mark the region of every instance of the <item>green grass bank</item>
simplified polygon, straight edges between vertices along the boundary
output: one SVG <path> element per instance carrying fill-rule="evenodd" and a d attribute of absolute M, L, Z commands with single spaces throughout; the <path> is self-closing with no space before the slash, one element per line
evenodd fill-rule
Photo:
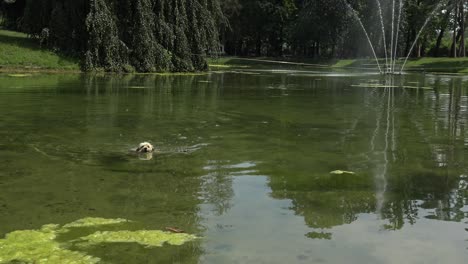
<path fill-rule="evenodd" d="M 6 30 L 0 30 L 0 72 L 80 72 L 79 64 L 77 59 L 72 58 L 58 54 L 46 49 L 41 48 L 37 41 L 30 38 L 25 34 Z"/>
<path fill-rule="evenodd" d="M 68 57 L 40 47 L 37 41 L 30 38 L 25 34 L 17 32 L 0 29 L 0 72 L 80 72 L 79 62 L 78 59 Z M 220 58 L 208 60 L 211 69 L 218 69 L 234 67 L 239 68 L 270 68 L 274 65 L 292 66 L 315 67 L 327 69 L 356 69 L 358 70 L 375 69 L 376 65 L 374 60 L 364 59 L 338 60 L 320 60 L 320 61 L 308 59 L 284 58 L 279 59 L 273 58 L 250 58 L 228 57 L 220 57 Z M 468 58 L 428 58 L 410 59 L 407 64 L 405 70 L 410 71 L 445 73 L 468 74 Z M 381 63 L 385 63 L 382 59 Z"/>
<path fill-rule="evenodd" d="M 365 59 L 324 60 L 320 60 L 304 59 L 300 60 L 293 58 L 283 58 L 279 59 L 275 58 L 252 58 L 230 57 L 222 57 L 214 59 L 209 59 L 209 64 L 212 69 L 221 68 L 239 67 L 248 68 L 269 68 L 275 65 L 298 67 L 305 67 L 341 70 L 349 69 L 352 70 L 375 70 L 377 66 L 375 60 Z M 438 73 L 468 74 L 468 58 L 442 58 L 424 57 L 426 58 L 409 59 L 405 67 L 405 71 L 419 72 Z M 395 68 L 399 70 L 404 60 L 399 60 Z M 386 62 L 383 60 L 378 61 L 383 65 Z"/>

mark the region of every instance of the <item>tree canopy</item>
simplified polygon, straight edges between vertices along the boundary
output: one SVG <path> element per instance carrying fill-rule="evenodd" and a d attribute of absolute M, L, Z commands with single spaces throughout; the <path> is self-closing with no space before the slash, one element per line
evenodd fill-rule
<path fill-rule="evenodd" d="M 406 56 L 410 48 L 427 19 L 428 23 L 422 32 L 413 53 L 413 56 L 442 56 L 457 55 L 464 56 L 465 50 L 465 36 L 464 36 L 468 4 L 467 0 L 254 0 L 223 0 L 223 10 L 230 22 L 231 27 L 224 30 L 222 34 L 226 52 L 231 55 L 254 56 L 279 56 L 286 54 L 301 57 L 352 58 L 372 55 L 365 36 L 358 22 L 357 17 L 361 20 L 366 29 L 379 57 L 384 57 L 386 47 L 390 54 L 391 31 L 393 6 L 395 6 L 394 21 L 395 32 L 399 24 L 400 29 L 397 46 L 398 56 Z M 384 45 L 380 19 L 379 4 L 381 7 L 385 30 L 386 45 Z M 399 23 L 398 18 L 400 2 L 403 7 Z M 451 34 L 455 35 L 452 39 Z"/>
<path fill-rule="evenodd" d="M 110 71 L 199 71 L 207 69 L 206 54 L 217 51 L 221 43 L 227 55 L 250 56 L 286 56 L 324 58 L 352 58 L 373 56 L 362 27 L 366 29 L 378 57 L 392 56 L 403 57 L 410 53 L 413 57 L 428 56 L 466 56 L 465 37 L 468 4 L 467 0 L 117 0 L 0 0 L 0 21 L 5 27 L 25 32 L 50 48 L 82 59 L 82 68 L 86 70 L 103 69 Z M 398 34 L 391 34 L 392 20 L 395 33 L 399 29 Z M 382 24 L 386 28 L 383 35 Z M 403 6 L 401 13 L 399 7 Z"/>
<path fill-rule="evenodd" d="M 136 70 L 141 72 L 160 71 L 198 71 L 207 69 L 207 64 L 204 58 L 207 53 L 215 51 L 219 48 L 218 27 L 223 18 L 219 1 L 215 0 L 123 0 L 117 1 L 101 0 L 4 0 L 1 7 L 6 26 L 29 34 L 52 48 L 65 53 L 81 57 L 83 70 L 91 70 L 101 68 L 110 71 L 127 71 Z"/>

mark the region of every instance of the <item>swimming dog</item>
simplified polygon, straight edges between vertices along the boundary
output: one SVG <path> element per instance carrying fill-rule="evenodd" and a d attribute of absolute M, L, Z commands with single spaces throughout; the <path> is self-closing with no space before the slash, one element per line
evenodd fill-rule
<path fill-rule="evenodd" d="M 155 150 L 154 149 L 153 145 L 148 142 L 142 142 L 141 144 L 140 142 L 138 149 L 137 147 L 136 152 L 141 153 L 151 153 Z"/>

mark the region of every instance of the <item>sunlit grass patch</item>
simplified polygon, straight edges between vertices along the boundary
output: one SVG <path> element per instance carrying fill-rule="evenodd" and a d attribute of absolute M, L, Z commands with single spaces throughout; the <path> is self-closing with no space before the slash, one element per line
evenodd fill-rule
<path fill-rule="evenodd" d="M 27 35 L 22 33 L 4 30 L 0 30 L 0 70 L 4 71 L 8 71 L 8 69 L 14 69 L 24 71 L 37 71 L 46 69 L 68 71 L 80 71 L 78 61 L 79 60 L 55 53 L 45 48 L 41 48 L 37 41 L 28 37 Z"/>

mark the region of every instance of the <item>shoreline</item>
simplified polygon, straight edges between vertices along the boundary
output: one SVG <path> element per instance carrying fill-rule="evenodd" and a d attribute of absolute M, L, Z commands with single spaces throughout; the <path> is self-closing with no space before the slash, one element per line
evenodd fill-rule
<path fill-rule="evenodd" d="M 251 68 L 258 67 L 265 68 L 273 65 L 284 66 L 292 66 L 310 68 L 315 68 L 335 70 L 368 70 L 375 69 L 376 65 L 375 60 L 367 59 L 347 59 L 317 60 L 311 59 L 289 58 L 250 57 L 221 57 L 216 59 L 208 59 L 209 67 L 220 68 Z M 468 75 L 468 57 L 464 58 L 430 57 L 424 57 L 422 58 L 414 58 L 409 60 L 403 72 L 414 73 L 454 74 L 461 75 Z"/>
<path fill-rule="evenodd" d="M 78 70 L 58 69 L 37 68 L 33 68 L 23 67 L 25 68 L 19 67 L 8 67 L 0 66 L 0 73 L 13 74 L 19 74 L 23 73 L 30 74 L 36 73 L 53 74 L 79 74 L 83 73 L 82 71 Z"/>

